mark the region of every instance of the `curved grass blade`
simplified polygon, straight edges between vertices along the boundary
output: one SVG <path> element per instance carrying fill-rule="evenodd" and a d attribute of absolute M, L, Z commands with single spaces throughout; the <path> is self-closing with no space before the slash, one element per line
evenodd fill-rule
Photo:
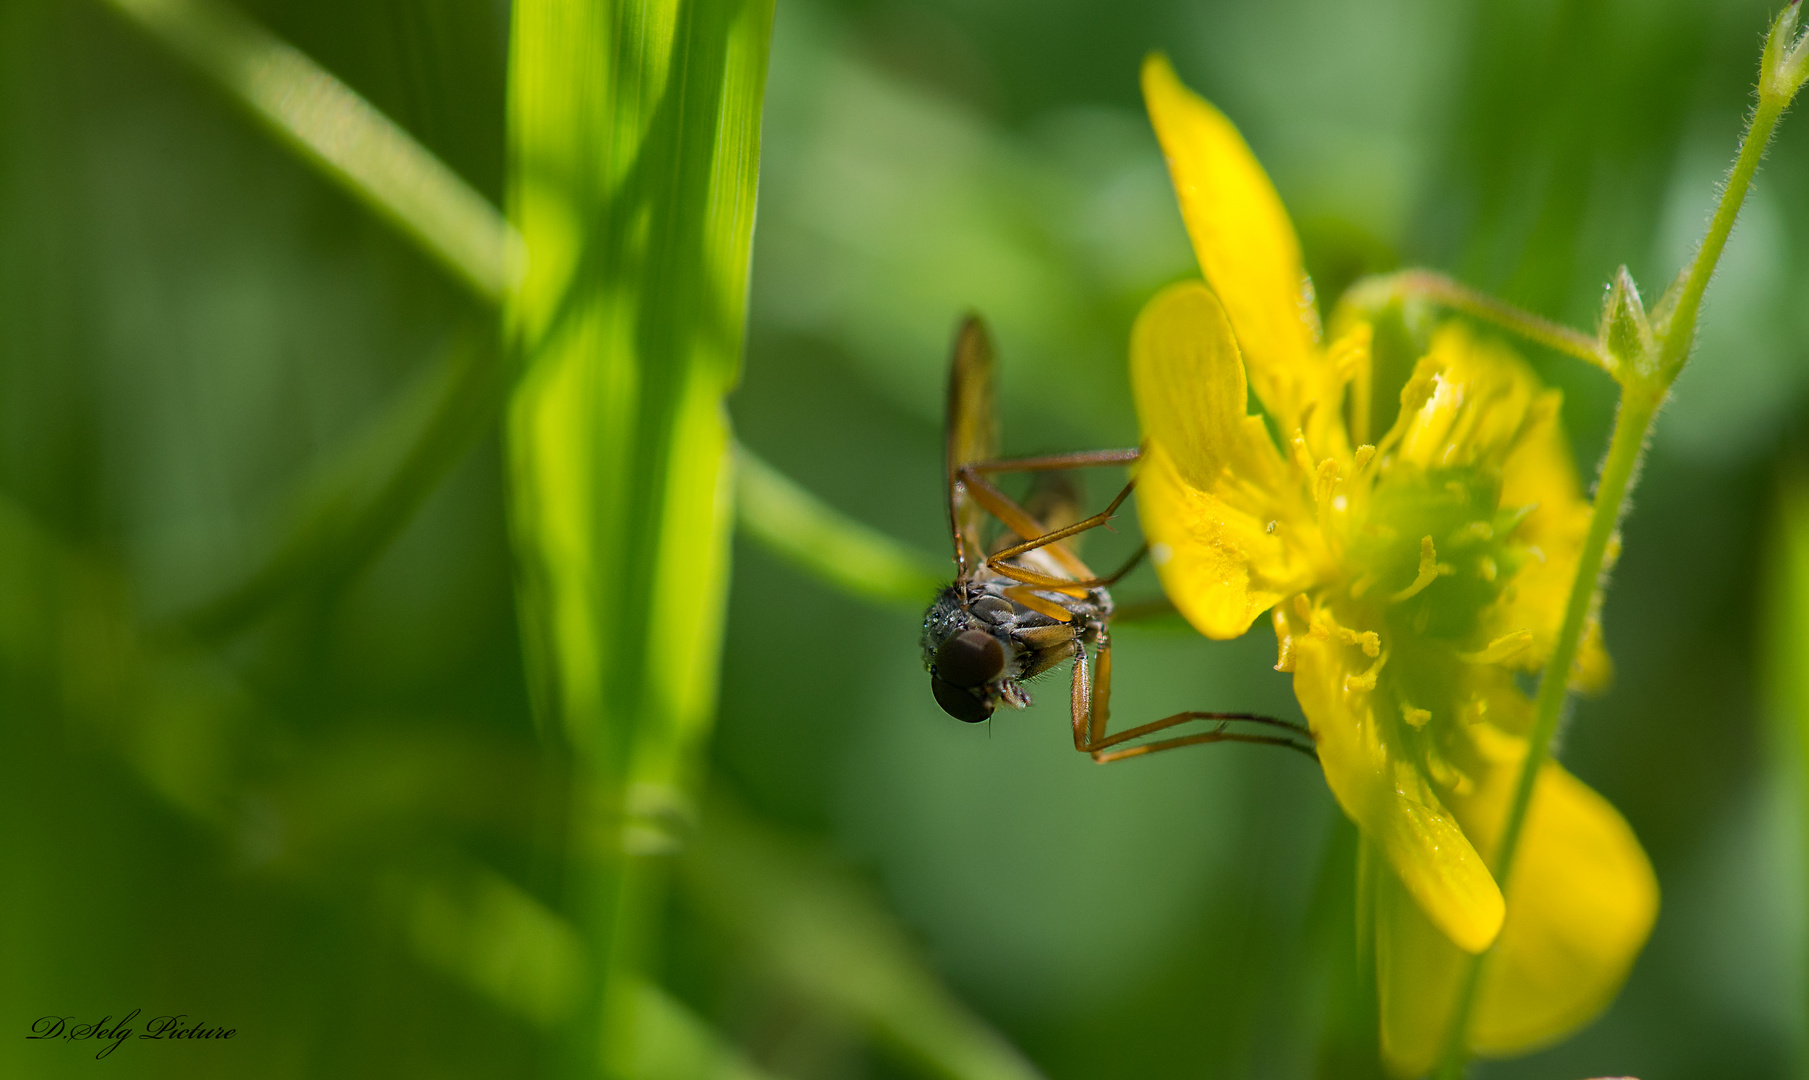
<path fill-rule="evenodd" d="M 482 299 L 498 304 L 519 276 L 525 255 L 516 232 L 480 194 L 388 117 L 308 57 L 229 6 L 209 0 L 105 0 L 113 7 L 214 79 L 273 132 L 366 205 L 396 225 Z"/>

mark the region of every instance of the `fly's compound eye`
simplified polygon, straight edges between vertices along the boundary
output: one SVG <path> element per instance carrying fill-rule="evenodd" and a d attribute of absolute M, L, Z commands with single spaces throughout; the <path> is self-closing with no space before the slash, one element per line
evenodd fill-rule
<path fill-rule="evenodd" d="M 990 684 L 1003 673 L 1005 662 L 1003 648 L 997 639 L 985 631 L 970 628 L 946 640 L 937 650 L 934 666 L 935 676 L 954 687 L 973 688 Z"/>
<path fill-rule="evenodd" d="M 951 716 L 966 723 L 978 723 L 989 719 L 994 710 L 993 702 L 982 694 L 978 696 L 973 690 L 954 686 L 937 675 L 931 675 L 933 696 L 941 708 Z"/>

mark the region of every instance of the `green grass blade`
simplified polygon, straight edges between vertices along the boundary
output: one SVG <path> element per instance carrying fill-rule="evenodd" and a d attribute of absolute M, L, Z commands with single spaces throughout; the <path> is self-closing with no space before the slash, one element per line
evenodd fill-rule
<path fill-rule="evenodd" d="M 771 0 L 522 0 L 514 9 L 509 91 L 510 213 L 534 257 L 505 318 L 524 367 L 508 415 L 513 534 L 521 567 L 522 622 L 542 723 L 575 756 L 586 797 L 573 806 L 580 827 L 599 814 L 620 826 L 603 862 L 574 883 L 568 904 L 600 972 L 595 1001 L 572 1026 L 558 1068 L 569 1076 L 632 1071 L 635 995 L 668 854 L 690 809 L 699 751 L 713 721 L 726 590 L 731 501 L 725 395 L 737 377 L 744 325 L 762 99 L 771 21 Z"/>
<path fill-rule="evenodd" d="M 174 621 L 180 632 L 208 640 L 236 631 L 290 595 L 333 585 L 358 571 L 405 526 L 419 506 L 494 421 L 514 375 L 490 329 L 467 328 L 457 333 L 434 367 L 382 413 L 368 431 L 331 453 L 290 499 L 284 526 L 269 556 L 243 577 Z"/>
<path fill-rule="evenodd" d="M 105 0 L 113 7 L 214 79 L 269 128 L 357 198 L 395 224 L 483 299 L 499 303 L 520 273 L 523 249 L 514 231 L 489 202 L 400 127 L 314 61 L 228 6 L 208 0 Z"/>
<path fill-rule="evenodd" d="M 803 570 L 850 594 L 885 605 L 923 608 L 947 581 L 948 567 L 840 513 L 742 446 L 736 449 L 736 499 L 738 523 L 744 533 Z"/>

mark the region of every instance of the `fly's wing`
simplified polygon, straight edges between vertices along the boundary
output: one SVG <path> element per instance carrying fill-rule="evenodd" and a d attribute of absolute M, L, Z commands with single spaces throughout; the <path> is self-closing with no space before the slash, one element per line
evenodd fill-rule
<path fill-rule="evenodd" d="M 950 524 L 958 572 L 963 576 L 985 556 L 982 545 L 983 509 L 970 498 L 956 471 L 963 465 L 997 458 L 999 446 L 994 390 L 994 352 L 988 332 L 979 317 L 971 314 L 963 321 L 954 343 L 947 398 L 945 461 L 947 476 Z"/>

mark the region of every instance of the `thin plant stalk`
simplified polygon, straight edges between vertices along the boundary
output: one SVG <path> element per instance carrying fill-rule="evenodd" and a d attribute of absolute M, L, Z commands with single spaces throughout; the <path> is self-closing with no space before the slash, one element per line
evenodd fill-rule
<path fill-rule="evenodd" d="M 1601 469 L 1591 519 L 1557 642 L 1541 677 L 1534 724 L 1491 868 L 1512 905 L 1512 874 L 1540 769 L 1550 757 L 1550 747 L 1568 698 L 1569 682 L 1588 617 L 1602 586 L 1607 555 L 1637 480 L 1643 451 L 1660 407 L 1692 351 L 1701 301 L 1779 118 L 1804 80 L 1806 43 L 1795 35 L 1799 7 L 1793 1 L 1773 23 L 1762 62 L 1758 104 L 1749 120 L 1736 159 L 1705 235 L 1692 260 L 1658 304 L 1648 325 L 1635 295 L 1624 310 L 1636 325 L 1632 339 L 1638 347 L 1610 368 L 1623 388 L 1609 447 Z M 1490 951 L 1469 959 L 1436 1075 L 1444 1080 L 1460 1078 L 1469 1058 L 1467 1033 Z M 1614 352 L 1612 324 L 1618 313 L 1610 310 L 1603 326 L 1604 352 Z"/>

